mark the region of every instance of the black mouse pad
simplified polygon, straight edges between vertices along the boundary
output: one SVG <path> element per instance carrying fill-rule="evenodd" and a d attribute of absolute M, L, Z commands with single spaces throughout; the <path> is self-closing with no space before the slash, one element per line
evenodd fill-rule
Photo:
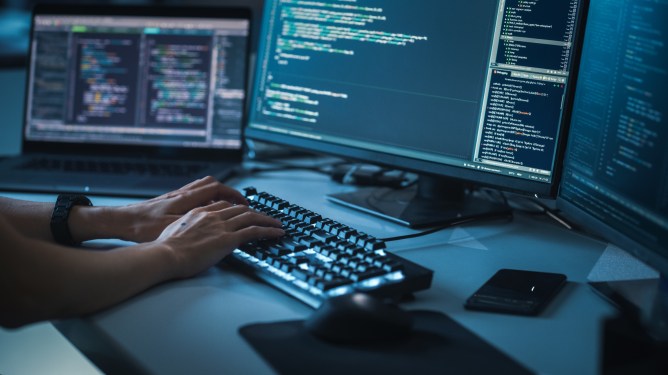
<path fill-rule="evenodd" d="M 333 374 L 340 375 L 385 373 L 394 374 L 409 374 L 413 375 L 458 373 L 475 374 L 530 374 L 530 371 L 442 313 L 427 311 L 413 311 L 414 323 L 414 331 L 406 340 L 351 345 L 333 344 L 317 338 L 308 333 L 303 326 L 303 320 L 268 323 L 252 324 L 240 328 L 240 333 L 269 364 L 280 374 Z"/>

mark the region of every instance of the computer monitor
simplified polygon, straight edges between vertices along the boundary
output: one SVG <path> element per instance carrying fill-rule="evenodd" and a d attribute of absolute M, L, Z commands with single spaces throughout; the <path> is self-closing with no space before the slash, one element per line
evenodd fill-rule
<path fill-rule="evenodd" d="M 555 196 L 571 94 L 577 64 L 578 38 L 586 1 L 461 0 L 412 2 L 403 0 L 306 1 L 266 0 L 247 137 L 419 173 L 420 181 L 416 191 L 359 190 L 351 194 L 329 196 L 335 201 L 360 208 L 411 226 L 421 226 L 503 211 L 507 209 L 465 193 L 469 184 L 491 186 L 541 196 Z"/>
<path fill-rule="evenodd" d="M 618 247 L 642 260 L 665 276 L 668 272 L 668 147 L 668 65 L 668 3 L 664 1 L 620 0 L 602 0 L 592 2 L 589 13 L 575 100 L 562 184 L 557 201 L 558 206 L 571 221 L 601 236 Z M 628 264 L 624 262 L 606 265 L 611 280 L 621 278 L 619 274 L 628 272 Z M 668 301 L 668 291 L 664 291 L 664 301 Z"/>

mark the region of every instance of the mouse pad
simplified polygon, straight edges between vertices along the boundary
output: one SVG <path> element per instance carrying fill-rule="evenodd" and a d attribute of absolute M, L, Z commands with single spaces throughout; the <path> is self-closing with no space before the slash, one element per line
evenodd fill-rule
<path fill-rule="evenodd" d="M 351 345 L 329 343 L 311 335 L 303 327 L 303 320 L 245 325 L 239 329 L 240 333 L 269 364 L 280 374 L 333 374 L 340 375 L 384 373 L 414 375 L 456 373 L 479 374 L 501 373 L 506 374 L 532 374 L 530 371 L 442 313 L 429 311 L 412 311 L 414 322 L 414 332 L 405 340 Z"/>

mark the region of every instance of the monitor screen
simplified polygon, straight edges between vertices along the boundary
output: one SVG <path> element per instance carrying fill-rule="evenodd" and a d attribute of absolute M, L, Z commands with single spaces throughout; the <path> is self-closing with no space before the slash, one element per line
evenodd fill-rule
<path fill-rule="evenodd" d="M 668 3 L 664 1 L 632 0 L 600 0 L 591 3 L 573 113 L 562 185 L 558 201 L 561 208 L 572 220 L 603 235 L 606 239 L 646 261 L 665 274 L 668 270 L 668 147 L 668 106 L 668 23 Z"/>
<path fill-rule="evenodd" d="M 385 165 L 424 174 L 447 177 L 539 195 L 554 195 L 565 129 L 563 123 L 568 114 L 571 80 L 573 75 L 582 0 L 539 2 L 516 0 L 470 0 L 411 2 L 403 0 L 308 1 L 268 0 L 265 4 L 263 24 L 249 123 L 246 132 L 248 137 Z"/>
<path fill-rule="evenodd" d="M 35 142 L 64 142 L 82 144 L 105 144 L 140 145 L 239 150 L 242 144 L 242 129 L 245 96 L 247 53 L 249 41 L 250 19 L 239 16 L 219 17 L 197 15 L 199 9 L 189 10 L 192 15 L 150 11 L 140 15 L 114 14 L 97 8 L 87 11 L 81 9 L 77 14 L 34 14 L 25 129 L 25 140 Z"/>

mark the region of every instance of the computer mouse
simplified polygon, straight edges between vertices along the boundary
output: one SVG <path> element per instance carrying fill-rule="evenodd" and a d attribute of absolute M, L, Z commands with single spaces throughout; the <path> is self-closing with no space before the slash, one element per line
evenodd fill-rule
<path fill-rule="evenodd" d="M 385 341 L 405 338 L 412 332 L 413 322 L 412 316 L 406 311 L 393 304 L 389 304 L 378 298 L 364 293 L 352 293 L 330 298 L 324 301 L 304 323 L 306 330 L 312 334 L 327 341 L 342 343 L 361 343 L 377 341 Z"/>

